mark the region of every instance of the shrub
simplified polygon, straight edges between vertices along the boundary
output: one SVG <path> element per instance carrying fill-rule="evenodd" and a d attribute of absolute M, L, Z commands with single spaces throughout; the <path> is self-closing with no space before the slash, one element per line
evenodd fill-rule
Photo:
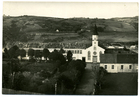
<path fill-rule="evenodd" d="M 53 86 L 51 82 L 46 82 L 48 83 L 45 83 L 41 85 L 38 87 L 38 91 L 39 93 L 48 94 L 54 94 L 54 89 L 55 91 L 54 86 L 54 84 Z"/>

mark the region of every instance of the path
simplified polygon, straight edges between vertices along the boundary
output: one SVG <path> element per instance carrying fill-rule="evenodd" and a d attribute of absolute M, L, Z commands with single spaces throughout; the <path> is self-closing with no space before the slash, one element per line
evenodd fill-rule
<path fill-rule="evenodd" d="M 92 70 L 91 64 L 87 63 L 87 65 L 85 69 L 85 71 L 81 80 L 81 81 L 77 87 L 76 92 L 75 90 L 75 95 L 92 95 L 94 87 L 95 77 L 95 75 L 93 71 Z"/>

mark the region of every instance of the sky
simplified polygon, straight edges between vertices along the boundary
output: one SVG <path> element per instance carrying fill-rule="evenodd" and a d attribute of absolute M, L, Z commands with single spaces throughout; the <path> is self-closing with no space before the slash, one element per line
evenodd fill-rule
<path fill-rule="evenodd" d="M 100 2 L 63 2 L 58 1 L 52 2 L 48 2 L 42 1 L 44 2 L 34 1 L 36 2 L 32 1 L 28 2 L 29 1 L 4 1 L 3 4 L 3 14 L 13 16 L 29 15 L 42 16 L 51 17 L 68 18 L 78 17 L 93 18 L 104 18 L 121 17 L 129 17 L 138 16 L 139 14 L 139 6 L 137 2 Z"/>

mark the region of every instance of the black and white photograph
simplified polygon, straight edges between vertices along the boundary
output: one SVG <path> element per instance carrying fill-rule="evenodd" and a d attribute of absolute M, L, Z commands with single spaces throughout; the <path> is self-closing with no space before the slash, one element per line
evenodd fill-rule
<path fill-rule="evenodd" d="M 1 82 L 2 88 L 2 95 L 73 95 L 82 96 L 84 95 L 89 96 L 93 95 L 98 96 L 138 96 L 138 37 L 139 25 L 139 2 L 93 2 L 79 1 L 75 2 L 57 1 L 2 1 L 2 32 L 2 66 L 1 64 L 2 70 Z"/>

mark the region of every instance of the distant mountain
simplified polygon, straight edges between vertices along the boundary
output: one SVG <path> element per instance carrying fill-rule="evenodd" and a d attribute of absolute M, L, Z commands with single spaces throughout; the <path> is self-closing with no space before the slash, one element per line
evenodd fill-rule
<path fill-rule="evenodd" d="M 93 18 L 95 19 L 85 18 L 66 18 L 68 19 L 60 18 L 47 17 L 35 16 L 29 16 L 25 15 L 23 16 L 14 17 L 10 16 L 3 16 L 3 28 L 5 29 L 10 28 L 13 22 L 13 20 L 15 24 L 19 30 L 19 31 L 21 35 L 26 33 L 27 36 L 27 34 L 36 33 L 56 33 L 56 31 L 60 33 L 76 33 L 80 35 L 84 35 L 88 36 L 91 34 L 87 33 L 92 29 L 94 29 L 95 22 L 98 28 L 99 33 L 101 34 L 101 39 L 105 39 L 102 35 L 104 35 L 104 33 L 108 33 L 112 32 L 113 35 L 113 32 L 118 33 L 115 35 L 119 35 L 119 33 L 127 33 L 125 34 L 132 33 L 137 34 L 138 32 L 138 16 L 134 17 L 125 17 L 119 18 L 103 19 Z M 7 34 L 3 37 L 5 38 L 5 36 L 9 36 L 8 31 L 6 30 L 2 30 L 4 31 L 2 32 Z M 15 33 L 9 31 L 10 34 Z M 135 35 L 136 37 L 138 36 L 136 35 Z M 111 36 L 110 37 L 111 39 Z"/>

